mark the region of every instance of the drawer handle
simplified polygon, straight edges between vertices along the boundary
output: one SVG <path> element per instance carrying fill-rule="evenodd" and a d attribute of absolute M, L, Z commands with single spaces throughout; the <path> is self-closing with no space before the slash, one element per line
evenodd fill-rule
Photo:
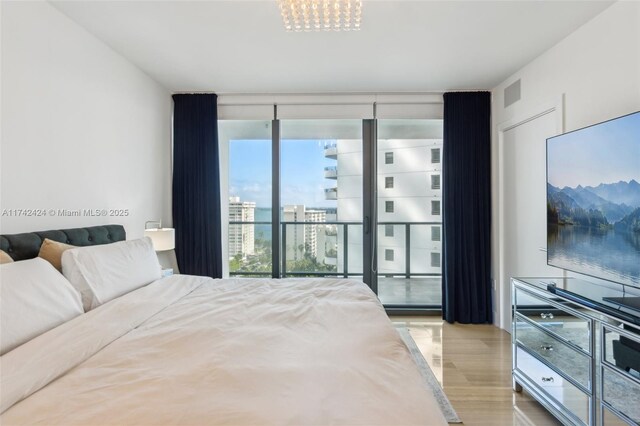
<path fill-rule="evenodd" d="M 541 313 L 540 315 L 542 319 L 553 319 L 554 317 L 553 313 Z"/>
<path fill-rule="evenodd" d="M 541 345 L 540 348 L 543 351 L 547 351 L 549 352 L 554 350 L 554 349 L 553 345 Z"/>
<path fill-rule="evenodd" d="M 552 377 L 542 377 L 542 381 L 545 382 L 554 382 L 554 378 Z"/>

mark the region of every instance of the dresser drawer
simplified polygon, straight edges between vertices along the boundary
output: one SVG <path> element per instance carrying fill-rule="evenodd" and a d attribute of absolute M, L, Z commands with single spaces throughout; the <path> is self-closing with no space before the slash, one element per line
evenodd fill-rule
<path fill-rule="evenodd" d="M 538 355 L 548 363 L 556 370 L 561 372 L 579 384 L 586 390 L 591 390 L 591 362 L 590 357 L 579 351 L 569 346 L 553 335 L 540 330 L 537 326 L 530 323 L 522 319 L 518 313 L 515 319 L 515 337 L 517 342 L 532 352 Z"/>
<path fill-rule="evenodd" d="M 602 420 L 603 418 L 602 426 L 629 426 L 629 422 L 624 420 L 619 417 L 606 407 L 603 407 L 603 415 Z"/>
<path fill-rule="evenodd" d="M 625 376 L 612 369 L 605 366 L 602 370 L 602 374 L 603 401 L 635 423 L 640 425 L 640 383 Z"/>
<path fill-rule="evenodd" d="M 634 374 L 640 378 L 640 334 L 637 334 L 636 330 L 629 327 L 626 330 L 610 325 L 603 326 L 604 345 L 603 358 L 609 365 L 624 374 L 630 376 Z"/>
<path fill-rule="evenodd" d="M 559 303 L 545 299 L 524 291 L 516 287 L 515 298 L 516 308 L 516 312 L 534 322 L 564 340 L 571 343 L 585 351 L 587 353 L 591 354 L 590 340 L 591 330 L 591 323 L 589 319 L 574 314 L 564 307 Z M 520 302 L 525 303 L 521 305 Z"/>
<path fill-rule="evenodd" d="M 515 369 L 521 374 L 525 376 L 537 387 L 553 399 L 554 403 L 561 407 L 563 411 L 571 412 L 577 419 L 584 424 L 589 424 L 589 396 L 583 392 L 559 374 L 546 366 L 533 356 L 528 353 L 520 346 L 516 346 L 515 357 Z"/>

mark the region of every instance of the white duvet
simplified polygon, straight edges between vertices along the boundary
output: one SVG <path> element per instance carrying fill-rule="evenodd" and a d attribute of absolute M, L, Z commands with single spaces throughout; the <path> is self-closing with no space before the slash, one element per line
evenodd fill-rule
<path fill-rule="evenodd" d="M 438 425 L 447 424 L 431 392 L 424 386 L 417 368 L 374 294 L 360 281 L 330 279 L 237 279 L 217 280 L 186 276 L 172 276 L 158 281 L 108 303 L 26 343 L 0 358 L 0 424 L 133 425 L 185 424 L 198 425 Z"/>

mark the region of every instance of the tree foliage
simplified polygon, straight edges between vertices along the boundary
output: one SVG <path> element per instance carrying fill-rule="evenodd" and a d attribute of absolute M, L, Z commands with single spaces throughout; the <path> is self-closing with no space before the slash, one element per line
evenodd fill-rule
<path fill-rule="evenodd" d="M 250 273 L 263 272 L 267 275 L 271 273 L 272 269 L 272 258 L 271 241 L 260 239 L 255 239 L 255 250 L 256 254 L 244 257 L 240 254 L 236 254 L 229 262 L 229 270 L 233 273 L 252 272 Z M 320 261 L 309 253 L 309 249 L 305 251 L 305 246 L 301 244 L 297 248 L 303 256 L 298 260 L 287 260 L 286 271 L 291 272 L 311 272 L 315 273 L 330 272 L 336 272 L 337 269 L 335 265 L 328 265 Z"/>

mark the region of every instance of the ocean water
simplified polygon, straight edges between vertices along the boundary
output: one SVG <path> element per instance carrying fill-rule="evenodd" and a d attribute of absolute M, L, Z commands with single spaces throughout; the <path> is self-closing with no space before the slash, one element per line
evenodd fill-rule
<path fill-rule="evenodd" d="M 255 225 L 255 238 L 270 241 L 272 234 L 272 226 L 269 224 L 265 225 Z M 272 208 L 256 208 L 254 214 L 254 220 L 257 222 L 271 222 Z"/>

